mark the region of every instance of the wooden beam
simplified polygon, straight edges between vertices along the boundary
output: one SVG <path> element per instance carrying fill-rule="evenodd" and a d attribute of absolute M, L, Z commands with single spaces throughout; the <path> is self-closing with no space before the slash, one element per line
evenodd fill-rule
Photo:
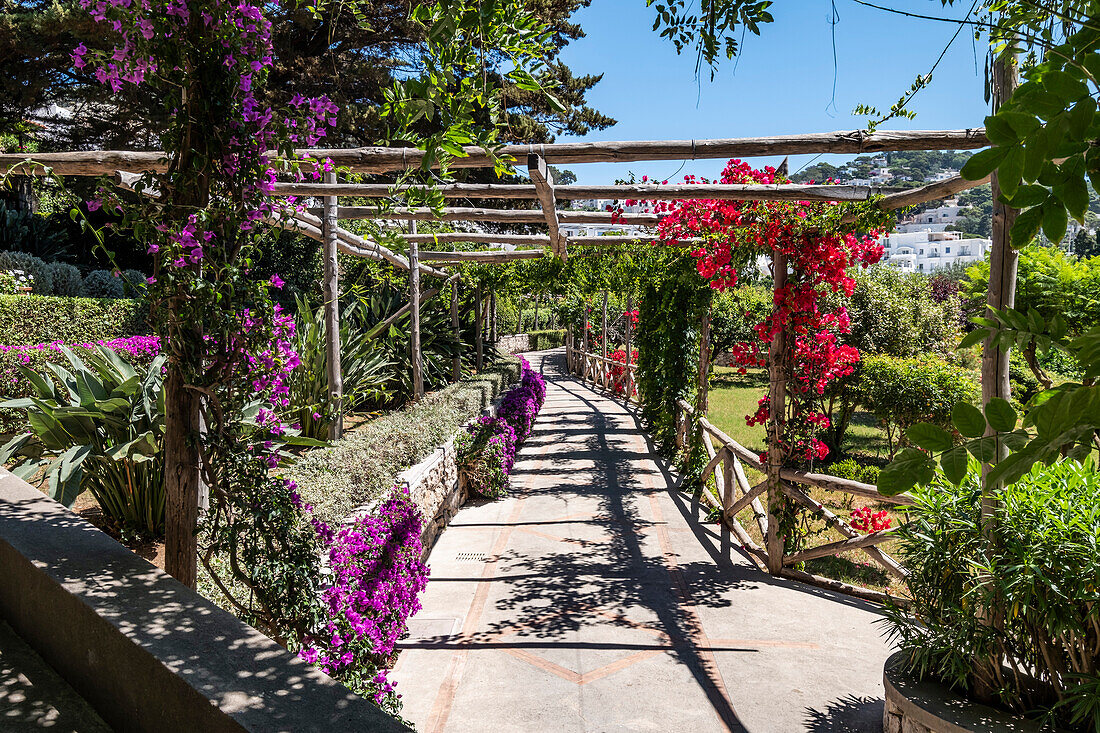
<path fill-rule="evenodd" d="M 339 273 L 337 259 L 338 242 L 336 208 L 336 197 L 325 197 L 325 214 L 322 222 L 323 246 L 323 266 L 324 276 L 323 291 L 325 327 L 326 371 L 329 398 L 333 412 L 333 419 L 329 431 L 329 439 L 334 440 L 341 439 L 343 430 L 343 395 L 339 311 Z M 327 171 L 324 180 L 331 185 L 335 183 L 335 172 Z"/>
<path fill-rule="evenodd" d="M 673 140 L 610 141 L 504 146 L 499 152 L 500 157 L 524 160 L 529 154 L 537 154 L 550 164 L 718 159 L 826 153 L 853 154 L 918 150 L 969 150 L 988 146 L 983 127 L 957 130 L 867 131 L 862 130 L 744 138 Z M 98 151 L 34 154 L 33 159 L 51 167 L 54 173 L 62 175 L 100 175 L 120 168 L 141 171 L 163 171 L 168 168 L 163 152 Z M 350 149 L 300 149 L 295 155 L 331 159 L 335 165 L 357 173 L 380 173 L 421 167 L 425 152 L 417 148 L 365 147 Z M 448 163 L 451 168 L 491 167 L 495 160 L 482 149 L 469 146 L 464 157 L 452 158 Z M 33 167 L 21 165 L 30 157 L 26 154 L 0 154 L 0 172 L 14 167 L 12 172 L 20 175 L 37 174 Z"/>
<path fill-rule="evenodd" d="M 885 604 L 891 602 L 906 606 L 910 604 L 908 600 L 882 592 L 857 586 L 833 579 L 808 573 L 790 568 L 784 567 L 779 574 L 784 577 L 874 602 Z"/>
<path fill-rule="evenodd" d="M 865 201 L 874 195 L 895 192 L 894 188 L 871 186 L 805 184 L 644 184 L 583 185 L 575 184 L 554 187 L 555 199 L 670 200 L 760 200 L 821 202 L 844 201 Z M 318 183 L 275 183 L 271 192 L 273 196 L 351 196 L 369 198 L 390 198 L 406 192 L 433 192 L 447 198 L 485 198 L 535 200 L 539 198 L 539 190 L 532 184 L 445 184 L 433 187 L 414 184 L 395 185 L 387 184 L 339 184 L 333 187 Z"/>
<path fill-rule="evenodd" d="M 400 234 L 401 239 L 407 242 L 428 243 L 469 243 L 531 245 L 547 247 L 551 246 L 551 238 L 545 235 L 510 234 L 487 232 L 440 232 L 427 234 Z"/>
<path fill-rule="evenodd" d="M 551 248 L 555 256 L 565 259 L 566 255 L 566 244 L 559 228 L 554 183 L 551 173 L 548 171 L 546 162 L 539 154 L 529 153 L 527 160 L 528 172 L 537 194 L 549 232 Z"/>
<path fill-rule="evenodd" d="M 540 259 L 549 253 L 544 250 L 517 250 L 513 251 L 446 252 L 428 251 L 420 252 L 420 260 L 448 264 L 478 263 L 489 264 L 496 264 L 529 259 Z"/>
<path fill-rule="evenodd" d="M 437 212 L 427 208 L 398 207 L 387 209 L 369 206 L 348 206 L 338 208 L 338 217 L 343 220 L 382 219 L 403 220 L 414 219 L 422 221 L 478 221 L 496 223 L 527 224 L 543 224 L 546 220 L 541 210 L 525 209 L 500 209 L 469 207 L 445 207 Z M 633 226 L 656 226 L 668 213 L 629 213 L 617 214 L 607 211 L 566 210 L 557 211 L 558 221 L 562 224 L 593 224 Z M 311 213 L 320 214 L 321 208 L 310 208 Z"/>
<path fill-rule="evenodd" d="M 475 365 L 478 372 L 482 372 L 484 365 L 483 330 L 482 288 L 479 283 L 475 288 L 475 304 L 474 302 L 475 330 L 474 336 L 475 344 Z"/>
<path fill-rule="evenodd" d="M 784 557 L 783 564 L 789 566 L 813 559 L 828 556 L 835 556 L 847 551 L 869 547 L 888 541 L 894 538 L 897 532 L 896 528 L 890 528 L 813 547 Z"/>
<path fill-rule="evenodd" d="M 785 432 L 788 358 L 787 329 L 783 327 L 773 336 L 768 353 L 769 391 L 769 415 L 767 421 L 767 457 L 766 472 L 768 488 L 767 494 L 768 532 L 765 545 L 769 557 L 767 570 L 777 576 L 783 567 L 784 540 L 778 536 L 778 523 L 777 518 L 784 500 L 781 485 L 781 472 L 786 456 L 784 445 Z M 772 256 L 773 291 L 778 305 L 780 292 L 786 287 L 788 263 L 786 252 L 776 249 Z"/>

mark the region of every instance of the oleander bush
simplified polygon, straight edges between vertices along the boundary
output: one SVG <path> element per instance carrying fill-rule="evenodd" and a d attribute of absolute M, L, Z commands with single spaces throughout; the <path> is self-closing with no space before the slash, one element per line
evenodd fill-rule
<path fill-rule="evenodd" d="M 890 607 L 886 624 L 913 672 L 937 679 L 973 695 L 988 695 L 1011 710 L 1041 715 L 1064 730 L 1100 730 L 1100 476 L 1090 458 L 1084 465 L 1065 458 L 1048 466 L 1037 464 L 1019 482 L 993 491 L 995 515 L 983 526 L 981 477 L 977 462 L 971 458 L 970 472 L 959 486 L 942 479 L 914 491 L 917 501 L 899 531 L 901 557 L 910 571 L 911 609 Z"/>
<path fill-rule="evenodd" d="M 314 506 L 316 515 L 322 521 L 337 522 L 358 506 L 383 498 L 399 472 L 421 460 L 456 433 L 463 425 L 475 417 L 520 376 L 520 360 L 509 357 L 495 362 L 482 371 L 427 396 L 421 401 L 378 418 L 328 447 L 310 451 L 287 471 L 287 477 L 295 481 L 302 498 Z"/>

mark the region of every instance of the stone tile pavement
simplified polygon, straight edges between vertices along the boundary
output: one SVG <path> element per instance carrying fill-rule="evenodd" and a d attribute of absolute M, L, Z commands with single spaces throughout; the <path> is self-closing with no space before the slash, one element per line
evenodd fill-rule
<path fill-rule="evenodd" d="M 548 398 L 533 432 L 519 454 L 508 499 L 466 505 L 441 536 L 430 557 L 431 579 L 392 676 L 404 701 L 404 715 L 424 733 L 447 731 L 812 731 L 880 731 L 882 717 L 882 667 L 890 651 L 878 625 L 876 605 L 759 572 L 717 526 L 700 522 L 704 509 L 676 489 L 675 477 L 654 453 L 632 407 L 590 389 L 564 372 L 564 355 L 558 350 L 528 357 L 547 376 Z"/>

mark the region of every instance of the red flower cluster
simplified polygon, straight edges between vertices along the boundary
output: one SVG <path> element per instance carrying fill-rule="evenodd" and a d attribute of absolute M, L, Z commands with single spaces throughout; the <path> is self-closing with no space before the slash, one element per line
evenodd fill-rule
<path fill-rule="evenodd" d="M 620 395 L 624 395 L 626 391 L 626 353 L 624 349 L 618 349 L 608 355 L 616 365 L 611 367 L 612 382 L 611 387 L 613 393 Z M 636 364 L 638 357 L 638 351 L 632 348 L 631 355 L 630 364 Z M 632 387 L 631 396 L 636 395 L 637 391 L 636 387 Z M 636 314 L 637 310 L 632 312 Z"/>
<path fill-rule="evenodd" d="M 854 528 L 864 532 L 876 532 L 888 529 L 892 526 L 892 520 L 885 509 L 874 513 L 869 506 L 865 506 L 860 509 L 851 511 L 851 524 Z"/>
<path fill-rule="evenodd" d="M 835 203 L 753 201 L 685 200 L 657 203 L 655 211 L 667 214 L 658 225 L 659 238 L 666 244 L 701 238 L 702 244 L 693 251 L 699 274 L 719 291 L 737 285 L 738 267 L 755 267 L 758 256 L 787 256 L 790 271 L 786 285 L 775 292 L 774 312 L 754 329 L 760 341 L 769 345 L 778 333 L 786 333 L 789 347 L 787 400 L 790 414 L 783 416 L 785 453 L 811 460 L 827 457 L 829 449 L 814 436 L 828 424 L 828 417 L 815 410 L 816 399 L 831 381 L 851 373 L 859 359 L 859 351 L 840 342 L 839 335 L 849 332 L 849 319 L 845 308 L 825 309 L 822 299 L 828 292 L 851 294 L 856 283 L 847 270 L 856 264 L 865 267 L 880 261 L 883 253 L 876 230 L 860 236 L 841 230 Z M 721 184 L 781 184 L 785 181 L 770 167 L 758 171 L 742 161 L 731 160 L 723 172 Z M 768 364 L 757 343 L 740 343 L 733 347 L 734 362 L 743 370 Z M 765 423 L 770 417 L 770 402 L 764 397 L 756 414 L 746 418 L 749 425 Z M 707 183 L 706 179 L 685 176 L 685 183 Z"/>

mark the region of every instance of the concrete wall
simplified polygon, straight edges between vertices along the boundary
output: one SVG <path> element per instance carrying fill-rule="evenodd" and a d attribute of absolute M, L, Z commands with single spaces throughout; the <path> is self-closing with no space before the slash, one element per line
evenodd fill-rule
<path fill-rule="evenodd" d="M 287 652 L 278 644 L 192 591 L 7 471 L 0 469 L 0 616 L 116 730 L 219 733 L 223 731 L 396 731 L 405 729 L 373 705 Z"/>

